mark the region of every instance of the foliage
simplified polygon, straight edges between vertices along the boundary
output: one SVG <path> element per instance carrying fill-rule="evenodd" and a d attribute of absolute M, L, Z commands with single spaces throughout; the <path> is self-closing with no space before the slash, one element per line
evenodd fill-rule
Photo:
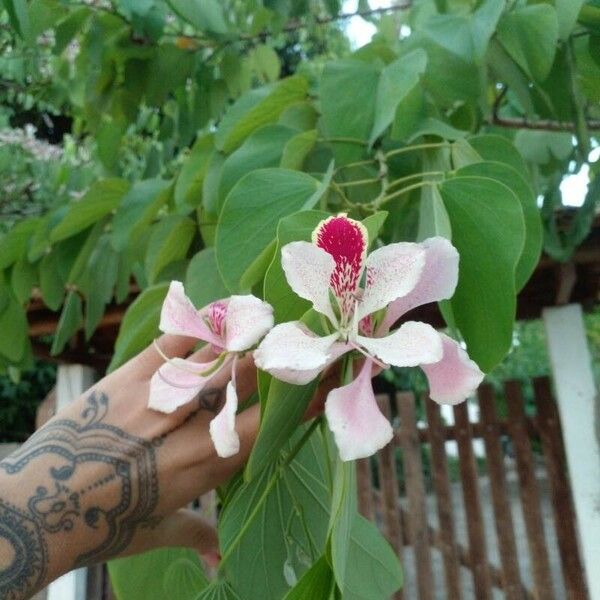
<path fill-rule="evenodd" d="M 0 242 L 0 369 L 23 368 L 33 363 L 24 310 L 32 294 L 61 315 L 52 350 L 57 355 L 80 327 L 90 339 L 110 302 L 123 302 L 131 290 L 141 290 L 123 320 L 111 367 L 121 364 L 156 336 L 159 310 L 170 279 L 183 280 L 197 305 L 231 293 L 252 292 L 271 301 L 278 317 L 302 319 L 307 305 L 291 299 L 282 279 L 278 250 L 287 241 L 304 239 L 314 217 L 343 211 L 374 226 L 378 244 L 440 235 L 451 239 L 462 255 L 456 297 L 440 306 L 453 336 L 464 338 L 470 354 L 486 372 L 493 369 L 512 346 L 516 295 L 537 263 L 542 243 L 548 253 L 564 261 L 588 232 L 600 194 L 595 163 L 589 166 L 592 179 L 584 205 L 565 228 L 557 221 L 562 178 L 588 164 L 600 113 L 600 8 L 596 1 L 498 2 L 494 0 L 423 0 L 368 15 L 378 29 L 372 42 L 352 53 L 341 26 L 339 0 L 226 0 L 88 0 L 4 0 L 0 28 L 0 120 L 14 141 L 0 150 L 6 233 Z M 266 377 L 261 378 L 262 436 L 243 479 L 224 492 L 220 528 L 223 562 L 218 581 L 201 591 L 187 567 L 170 579 L 172 597 L 243 598 L 251 585 L 265 600 L 298 596 L 320 584 L 331 597 L 379 599 L 401 585 L 400 573 L 383 540 L 355 515 L 353 477 L 333 455 L 330 443 L 318 428 L 280 435 L 281 409 Z M 47 155 L 28 142 L 27 122 L 61 151 Z M 162 556 L 139 559 L 128 575 L 144 577 Z M 278 396 L 301 400 L 302 390 L 287 386 Z M 276 552 L 254 540 L 266 534 Z"/>

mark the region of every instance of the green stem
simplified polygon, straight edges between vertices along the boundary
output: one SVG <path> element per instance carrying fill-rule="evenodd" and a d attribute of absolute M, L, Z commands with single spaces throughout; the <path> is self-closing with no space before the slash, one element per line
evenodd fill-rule
<path fill-rule="evenodd" d="M 452 145 L 447 142 L 433 142 L 431 143 L 425 143 L 417 145 L 409 146 L 389 151 L 385 155 L 386 159 L 389 159 L 390 157 L 413 151 L 423 149 L 449 147 Z"/>
<path fill-rule="evenodd" d="M 399 184 L 421 177 L 436 176 L 444 176 L 446 172 L 440 171 L 426 171 L 424 172 L 417 173 L 396 179 L 389 184 L 388 189 L 390 190 L 395 187 Z"/>
<path fill-rule="evenodd" d="M 341 182 L 337 184 L 341 187 L 349 187 L 368 184 L 372 183 L 376 183 L 381 181 L 381 177 L 376 177 L 360 180 L 356 180 L 348 182 Z"/>
<path fill-rule="evenodd" d="M 377 162 L 378 161 L 374 158 L 370 159 L 367 159 L 350 163 L 343 165 L 342 165 L 335 170 L 335 174 L 339 173 L 341 170 L 365 165 L 370 164 Z"/>
<path fill-rule="evenodd" d="M 376 208 L 379 208 L 383 205 L 391 200 L 401 196 L 410 191 L 423 187 L 430 185 L 431 186 L 435 186 L 439 182 L 427 181 L 422 181 L 401 189 L 381 199 L 379 203 Z"/>
<path fill-rule="evenodd" d="M 319 142 L 334 143 L 346 143 L 359 145 L 363 146 L 367 146 L 367 142 L 356 138 L 346 137 L 332 137 L 330 138 L 319 138 Z"/>

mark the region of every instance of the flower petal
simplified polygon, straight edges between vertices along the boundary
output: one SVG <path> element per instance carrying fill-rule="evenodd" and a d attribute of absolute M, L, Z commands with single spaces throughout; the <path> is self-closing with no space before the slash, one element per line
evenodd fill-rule
<path fill-rule="evenodd" d="M 214 343 L 219 346 L 220 341 L 210 329 L 200 315 L 189 298 L 185 294 L 183 284 L 178 281 L 172 281 L 162 307 L 159 327 L 161 331 L 170 334 L 194 337 L 204 341 Z"/>
<path fill-rule="evenodd" d="M 458 279 L 459 255 L 456 249 L 447 239 L 440 237 L 433 237 L 425 240 L 420 244 L 425 252 L 425 264 L 420 278 L 416 286 L 407 294 L 397 299 L 390 304 L 380 329 L 381 332 L 387 331 L 401 316 L 413 308 L 432 302 L 450 298 L 454 293 Z"/>
<path fill-rule="evenodd" d="M 210 421 L 209 428 L 210 435 L 216 450 L 217 455 L 223 458 L 227 458 L 238 453 L 240 448 L 240 442 L 239 437 L 235 429 L 235 419 L 238 406 L 238 400 L 237 393 L 234 382 L 230 381 L 227 386 L 226 391 L 226 400 L 225 404 L 219 413 Z"/>
<path fill-rule="evenodd" d="M 366 264 L 366 283 L 364 293 L 359 305 L 359 318 L 362 318 L 383 308 L 387 307 L 389 303 L 411 292 L 417 284 L 422 273 L 425 262 L 425 251 L 419 244 L 404 242 L 400 242 L 382 247 L 376 250 L 367 257 Z"/>
<path fill-rule="evenodd" d="M 400 367 L 409 367 L 437 362 L 441 360 L 443 353 L 441 336 L 434 328 L 427 324 L 414 321 L 409 321 L 389 335 L 382 338 L 373 338 L 357 336 L 357 342 L 370 353 L 386 363 Z"/>
<path fill-rule="evenodd" d="M 311 381 L 327 366 L 349 349 L 345 344 L 335 343 L 340 334 L 336 333 L 323 337 L 319 337 L 306 328 L 301 322 L 288 322 L 276 326 L 268 333 L 254 353 L 254 359 L 257 367 L 272 374 L 276 378 L 289 383 L 300 384 L 305 384 Z"/>
<path fill-rule="evenodd" d="M 234 352 L 244 351 L 258 343 L 262 338 L 274 325 L 273 310 L 270 304 L 266 303 L 252 295 L 231 296 L 228 305 L 225 320 L 225 346 L 227 350 Z"/>
<path fill-rule="evenodd" d="M 357 378 L 349 384 L 331 391 L 328 396 L 325 405 L 325 415 L 338 447 L 341 459 L 345 461 L 368 457 L 386 445 L 393 438 L 393 429 L 386 417 L 380 412 L 375 399 L 371 383 L 372 361 L 366 360 Z"/>
<path fill-rule="evenodd" d="M 201 363 L 179 358 L 174 358 L 161 366 L 154 374 L 151 379 L 148 406 L 150 408 L 165 413 L 171 413 L 181 406 L 193 400 L 211 378 L 218 370 L 207 377 L 202 377 L 199 373 L 211 370 L 216 366 L 218 359 L 207 363 Z"/>
<path fill-rule="evenodd" d="M 443 334 L 440 334 L 443 347 L 443 356 L 441 360 L 433 364 L 427 364 L 421 366 L 427 377 L 430 389 L 430 397 L 437 402 L 443 404 L 458 404 L 473 394 L 485 376 L 474 361 L 470 359 L 466 351 L 454 340 Z"/>
<path fill-rule="evenodd" d="M 329 293 L 330 281 L 335 268 L 335 261 L 327 252 L 306 241 L 299 241 L 286 244 L 282 249 L 282 267 L 285 273 L 288 284 L 298 296 L 311 302 L 315 310 L 328 317 L 335 326 L 337 321 L 331 305 Z"/>

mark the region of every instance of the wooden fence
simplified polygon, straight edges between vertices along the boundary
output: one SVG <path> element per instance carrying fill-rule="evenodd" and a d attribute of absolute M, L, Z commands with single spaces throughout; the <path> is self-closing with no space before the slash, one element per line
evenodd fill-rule
<path fill-rule="evenodd" d="M 415 398 L 412 393 L 397 393 L 395 397 L 379 396 L 378 400 L 384 413 L 399 423 L 393 442 L 377 454 L 375 462 L 367 459 L 358 462 L 359 508 L 364 515 L 378 523 L 403 562 L 415 565 L 412 570 L 406 569 L 406 588 L 415 592 L 398 592 L 394 599 L 473 598 L 485 600 L 501 592 L 506 600 L 529 599 L 551 599 L 588 600 L 577 543 L 576 527 L 559 420 L 548 378 L 540 378 L 533 381 L 536 413 L 531 416 L 525 414 L 521 385 L 517 382 L 505 383 L 506 418 L 498 417 L 494 389 L 484 384 L 478 391 L 479 421 L 470 423 L 466 402 L 453 407 L 454 425 L 444 424 L 438 404 L 425 400 L 426 420 L 418 421 Z M 552 547 L 544 527 L 539 483 L 547 481 L 556 548 Z M 515 502 L 521 505 L 524 532 L 516 532 L 526 537 L 529 560 L 519 560 L 513 513 Z M 485 521 L 481 498 L 481 485 L 489 485 L 493 516 Z M 460 536 L 457 530 L 457 485 L 461 490 L 466 535 Z M 432 556 L 434 550 L 441 554 L 443 580 L 436 590 Z M 448 441 L 456 442 L 457 456 L 452 459 L 457 471 L 454 483 L 449 472 Z M 518 493 L 514 499 L 509 492 L 507 480 L 508 471 L 516 472 Z M 553 571 L 549 557 L 551 549 L 557 558 L 562 577 Z M 484 454 L 476 458 L 473 442 L 478 439 L 483 441 Z M 495 544 L 498 565 L 490 559 L 490 546 Z M 437 526 L 432 524 L 432 495 L 437 513 Z M 471 581 L 465 585 L 465 569 L 469 570 Z M 512 458 L 507 459 L 505 449 L 509 444 Z M 479 474 L 485 466 L 486 475 Z"/>

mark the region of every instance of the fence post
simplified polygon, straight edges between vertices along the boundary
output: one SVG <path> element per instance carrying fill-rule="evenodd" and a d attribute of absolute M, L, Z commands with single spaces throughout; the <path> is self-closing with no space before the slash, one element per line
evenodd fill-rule
<path fill-rule="evenodd" d="M 577 304 L 543 309 L 543 313 L 551 364 L 564 440 L 565 449 L 578 524 L 578 528 L 588 590 L 591 598 L 600 598 L 600 570 L 597 565 L 600 554 L 600 475 L 600 443 L 596 435 L 595 424 L 599 416 L 596 412 L 599 402 L 591 368 L 591 358 L 587 344 L 581 306 Z"/>
<path fill-rule="evenodd" d="M 60 365 L 57 372 L 56 395 L 56 410 L 58 411 L 78 398 L 80 394 L 89 388 L 94 383 L 94 372 L 90 367 L 79 365 Z M 87 569 L 81 568 L 64 575 L 49 585 L 47 589 L 47 600 L 85 600 L 87 587 Z"/>

